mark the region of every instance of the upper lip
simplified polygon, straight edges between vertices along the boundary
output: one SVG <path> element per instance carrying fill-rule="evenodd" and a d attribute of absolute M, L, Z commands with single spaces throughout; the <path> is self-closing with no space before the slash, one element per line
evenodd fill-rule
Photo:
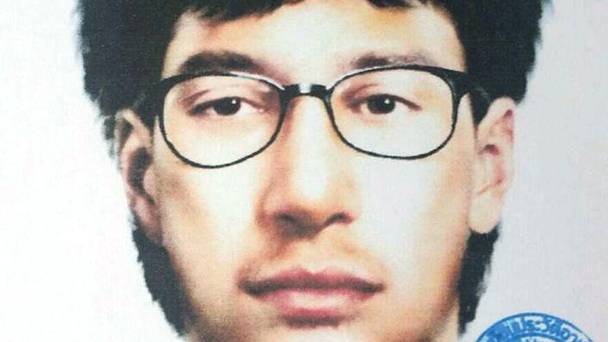
<path fill-rule="evenodd" d="M 318 272 L 314 272 L 301 268 L 295 268 L 289 270 L 276 273 L 268 277 L 255 280 L 246 280 L 241 283 L 241 287 L 249 294 L 255 296 L 262 296 L 271 292 L 282 290 L 306 290 L 313 289 L 324 290 L 343 289 L 366 293 L 373 293 L 381 291 L 384 287 L 382 283 L 363 277 L 337 269 L 326 269 Z"/>

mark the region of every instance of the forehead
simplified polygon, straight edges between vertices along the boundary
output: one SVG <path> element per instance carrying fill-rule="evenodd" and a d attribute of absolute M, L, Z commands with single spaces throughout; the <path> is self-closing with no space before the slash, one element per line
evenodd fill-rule
<path fill-rule="evenodd" d="M 167 77 L 180 73 L 180 68 L 190 57 L 203 53 L 233 53 L 249 57 L 269 76 L 288 83 L 291 77 L 300 81 L 322 82 L 352 69 L 352 61 L 363 56 L 417 56 L 425 62 L 415 64 L 430 64 L 458 70 L 465 69 L 462 47 L 458 40 L 456 31 L 448 15 L 440 9 L 425 5 L 396 8 L 378 8 L 363 0 L 351 0 L 347 1 L 333 0 L 319 1 L 310 0 L 284 5 L 269 13 L 251 15 L 231 20 L 216 20 L 202 18 L 199 13 L 187 12 L 182 15 L 176 24 L 173 37 L 167 49 L 162 76 Z"/>

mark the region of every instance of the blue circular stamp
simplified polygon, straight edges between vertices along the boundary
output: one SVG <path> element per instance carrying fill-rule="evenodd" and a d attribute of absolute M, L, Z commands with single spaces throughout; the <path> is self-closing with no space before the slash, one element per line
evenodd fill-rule
<path fill-rule="evenodd" d="M 558 317 L 540 313 L 521 313 L 503 319 L 497 322 L 489 328 L 478 338 L 476 342 L 594 342 L 589 337 L 573 324 Z"/>

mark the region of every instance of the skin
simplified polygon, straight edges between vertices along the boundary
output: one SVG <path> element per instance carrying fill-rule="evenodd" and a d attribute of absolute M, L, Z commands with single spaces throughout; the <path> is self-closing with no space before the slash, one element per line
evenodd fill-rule
<path fill-rule="evenodd" d="M 467 100 L 461 104 L 455 134 L 443 149 L 428 158 L 411 161 L 398 161 L 371 157 L 352 150 L 339 140 L 319 99 L 302 96 L 292 101 L 283 130 L 274 144 L 258 156 L 231 167 L 214 170 L 194 168 L 177 159 L 164 142 L 157 126 L 150 132 L 132 111 L 123 111 L 124 125 L 133 128 L 125 139 L 120 152 L 122 171 L 131 208 L 141 221 L 147 236 L 167 249 L 187 295 L 192 312 L 187 325 L 191 341 L 453 341 L 457 339 L 458 296 L 456 288 L 464 247 L 471 230 L 486 233 L 498 222 L 505 192 L 512 176 L 512 138 L 513 100 L 506 98 L 495 99 L 482 123 L 474 127 Z M 423 55 L 440 67 L 464 71 L 464 52 L 449 17 L 439 9 L 423 6 L 406 9 L 377 9 L 362 1 L 306 1 L 282 7 L 267 15 L 246 17 L 231 21 L 206 21 L 186 12 L 177 23 L 174 37 L 168 46 L 162 77 L 177 75 L 179 66 L 189 57 L 199 52 L 230 51 L 248 55 L 265 64 L 264 75 L 284 84 L 305 82 L 327 84 L 350 70 L 347 61 L 370 52 L 382 55 Z M 293 327 L 280 318 L 273 308 L 244 293 L 238 286 L 239 279 L 266 275 L 295 266 L 314 271 L 336 266 L 381 282 L 384 290 L 358 306 L 349 319 L 331 326 Z M 143 152 L 153 160 L 142 177 L 134 177 L 136 160 Z"/>

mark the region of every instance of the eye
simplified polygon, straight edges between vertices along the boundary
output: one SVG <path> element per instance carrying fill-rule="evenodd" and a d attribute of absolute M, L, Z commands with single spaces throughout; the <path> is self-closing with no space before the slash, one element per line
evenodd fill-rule
<path fill-rule="evenodd" d="M 381 94 L 377 95 L 373 95 L 356 102 L 357 103 L 358 111 L 362 113 L 366 113 L 376 115 L 381 115 L 405 113 L 413 112 L 421 110 L 421 107 L 415 103 L 402 97 L 386 94 Z"/>
<path fill-rule="evenodd" d="M 227 98 L 224 98 L 213 101 L 201 103 L 194 106 L 190 111 L 191 115 L 206 115 L 213 114 L 221 116 L 229 116 L 237 114 L 241 110 L 243 106 L 242 99 L 235 97 L 231 97 Z"/>
<path fill-rule="evenodd" d="M 366 104 L 367 108 L 371 113 L 376 114 L 386 114 L 391 112 L 395 109 L 396 105 L 396 100 L 392 97 L 385 95 L 380 95 L 378 96 L 374 96 L 367 99 Z"/>
<path fill-rule="evenodd" d="M 236 114 L 240 110 L 241 106 L 241 100 L 238 98 L 228 98 L 217 101 L 213 104 L 211 108 L 219 115 L 226 116 Z"/>

